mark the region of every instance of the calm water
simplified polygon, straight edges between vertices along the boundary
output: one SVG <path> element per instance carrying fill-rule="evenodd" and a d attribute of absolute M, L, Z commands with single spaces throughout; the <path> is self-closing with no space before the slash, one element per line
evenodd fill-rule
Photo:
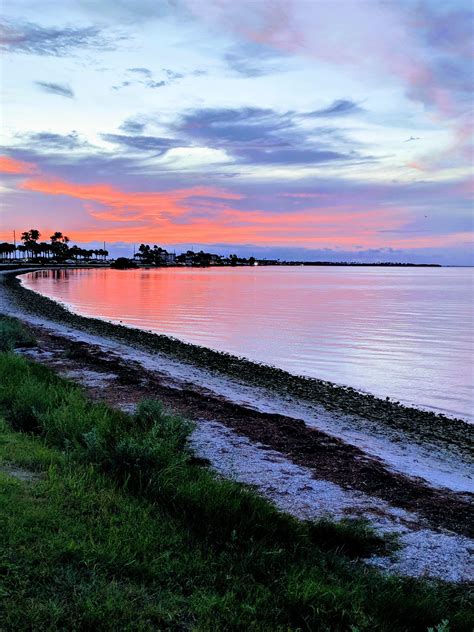
<path fill-rule="evenodd" d="M 426 268 L 262 268 L 166 269 L 122 271 L 106 270 L 43 271 L 31 273 L 23 279 L 28 287 L 67 304 L 77 312 L 165 334 L 281 367 L 289 371 L 352 386 L 384 397 L 389 396 L 407 403 L 474 420 L 473 321 L 473 292 L 474 270 L 466 268 L 427 269 Z"/>

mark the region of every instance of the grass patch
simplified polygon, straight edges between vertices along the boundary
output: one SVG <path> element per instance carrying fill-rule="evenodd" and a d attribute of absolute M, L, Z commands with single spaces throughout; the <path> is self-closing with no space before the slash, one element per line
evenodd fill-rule
<path fill-rule="evenodd" d="M 216 545 L 230 542 L 248 542 L 253 540 L 286 543 L 296 541 L 313 542 L 357 556 L 383 548 L 386 544 L 362 524 L 342 523 L 337 525 L 324 521 L 317 523 L 302 523 L 286 514 L 280 513 L 269 503 L 243 486 L 227 480 L 217 479 L 210 469 L 194 464 L 186 445 L 187 438 L 193 427 L 191 423 L 165 412 L 159 402 L 143 401 L 133 416 L 112 409 L 101 403 L 91 403 L 80 388 L 41 365 L 12 355 L 0 355 L 0 406 L 15 430 L 32 433 L 43 437 L 48 444 L 68 453 L 74 460 L 93 465 L 116 480 L 129 493 L 146 497 L 180 518 L 187 527 Z"/>
<path fill-rule="evenodd" d="M 22 482 L 0 472 L 2 536 L 0 564 L 5 611 L 0 616 L 0 629 L 97 629 L 289 630 L 424 630 L 447 619 L 450 630 L 470 630 L 474 623 L 465 592 L 461 588 L 382 575 L 349 558 L 366 553 L 383 545 L 364 525 L 297 522 L 243 486 L 216 478 L 210 470 L 194 463 L 185 443 L 193 425 L 165 412 L 157 402 L 143 402 L 134 417 L 88 401 L 82 390 L 44 367 L 10 354 L 0 354 L 0 409 L 8 423 L 0 422 L 0 459 L 44 474 L 39 483 Z"/>
<path fill-rule="evenodd" d="M 6 467 L 10 464 L 35 472 L 44 471 L 53 465 L 58 465 L 64 461 L 64 455 L 58 451 L 47 446 L 44 442 L 40 441 L 34 442 L 27 434 L 12 432 L 9 425 L 0 415 L 0 468 Z"/>
<path fill-rule="evenodd" d="M 18 347 L 30 347 L 36 345 L 36 340 L 32 333 L 23 325 L 22 325 L 18 319 L 0 314 L 0 352 L 10 351 Z"/>

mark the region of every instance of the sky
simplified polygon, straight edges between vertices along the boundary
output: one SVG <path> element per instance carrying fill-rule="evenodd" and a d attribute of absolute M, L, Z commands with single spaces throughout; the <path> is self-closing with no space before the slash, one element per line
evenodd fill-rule
<path fill-rule="evenodd" d="M 153 243 L 179 251 L 190 248 L 271 258 L 313 260 L 434 262 L 457 265 L 474 265 L 473 174 L 473 9 L 470 0 L 238 0 L 3 0 L 1 29 L 1 116 L 2 122 L 0 240 L 12 241 L 12 233 L 39 227 L 44 238 L 59 229 L 80 245 L 105 245 L 114 254 L 131 254 L 134 244 Z"/>

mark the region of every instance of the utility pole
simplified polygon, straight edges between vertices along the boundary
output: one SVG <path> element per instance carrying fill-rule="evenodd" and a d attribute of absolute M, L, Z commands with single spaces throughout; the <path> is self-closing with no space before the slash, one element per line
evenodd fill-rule
<path fill-rule="evenodd" d="M 14 242 L 15 250 L 16 248 L 16 232 L 17 231 L 13 230 L 13 234 Z"/>

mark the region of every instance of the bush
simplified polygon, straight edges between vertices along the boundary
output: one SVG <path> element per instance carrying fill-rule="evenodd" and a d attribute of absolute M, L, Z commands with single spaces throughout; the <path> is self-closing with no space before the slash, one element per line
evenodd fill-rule
<path fill-rule="evenodd" d="M 111 263 L 111 268 L 123 270 L 124 269 L 138 268 L 137 264 L 134 260 L 123 257 L 120 257 Z"/>

